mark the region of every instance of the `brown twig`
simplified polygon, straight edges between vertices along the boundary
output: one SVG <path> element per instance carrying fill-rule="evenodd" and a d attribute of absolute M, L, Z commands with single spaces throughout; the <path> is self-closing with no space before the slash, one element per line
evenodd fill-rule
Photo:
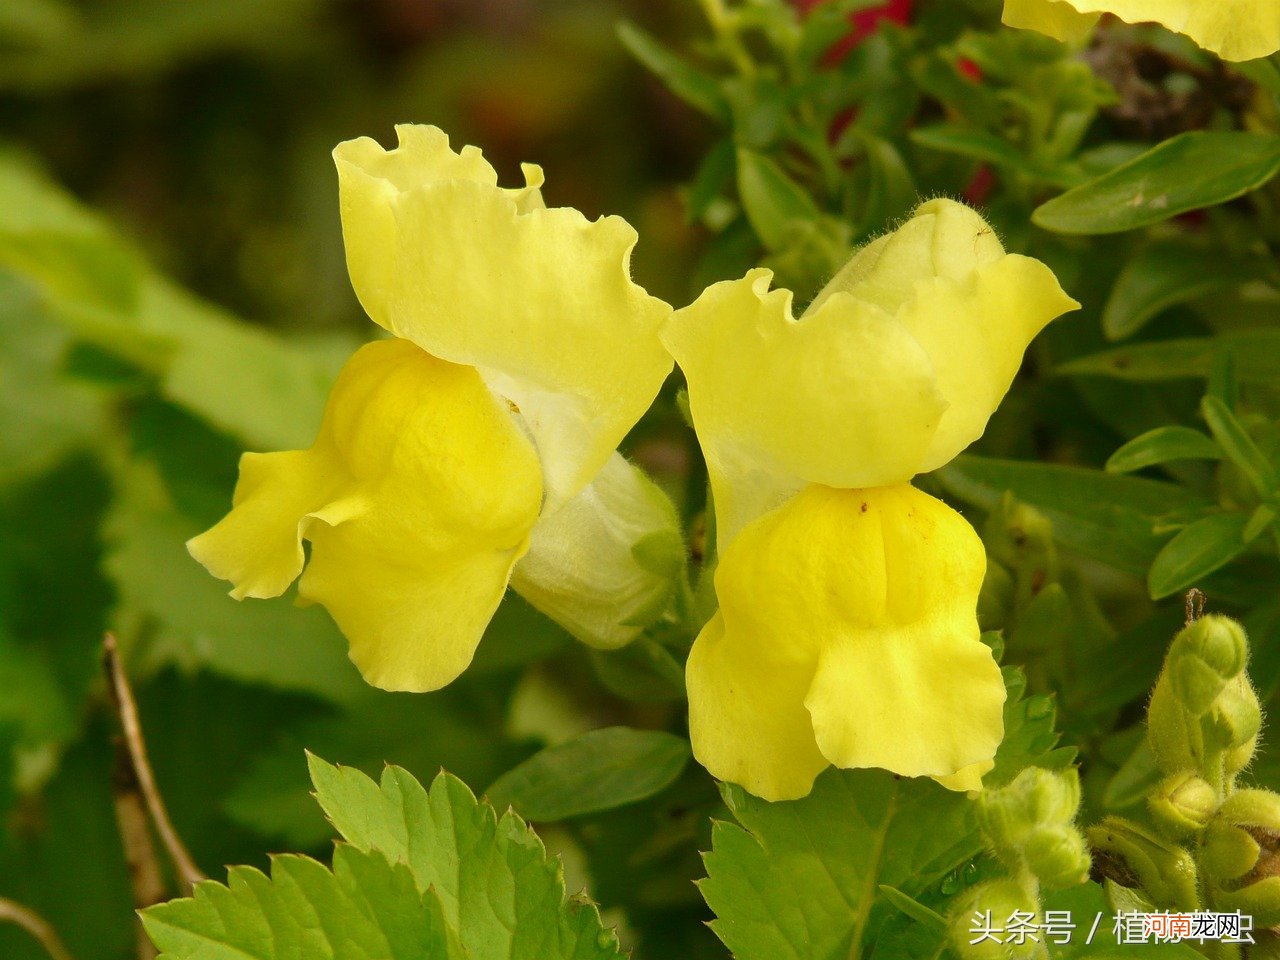
<path fill-rule="evenodd" d="M 173 825 L 156 784 L 147 754 L 134 698 L 120 660 L 114 635 L 108 632 L 104 638 L 104 665 L 121 724 L 128 756 L 137 785 L 160 840 L 186 893 L 198 882 L 207 879 L 187 850 Z"/>
<path fill-rule="evenodd" d="M 72 956 L 50 924 L 31 909 L 13 901 L 0 897 L 0 922 L 11 922 L 23 929 L 33 937 L 44 949 L 52 960 L 73 960 Z"/>
<path fill-rule="evenodd" d="M 1207 598 L 1205 594 L 1197 588 L 1192 588 L 1185 594 L 1185 625 L 1189 626 L 1195 622 L 1203 616 Z"/>
<path fill-rule="evenodd" d="M 166 897 L 166 883 L 154 844 L 145 802 L 125 742 L 118 738 L 116 742 L 116 758 L 113 782 L 116 818 L 128 869 L 135 908 L 140 910 L 158 903 Z M 139 921 L 135 918 L 138 960 L 153 960 L 158 953 Z"/>

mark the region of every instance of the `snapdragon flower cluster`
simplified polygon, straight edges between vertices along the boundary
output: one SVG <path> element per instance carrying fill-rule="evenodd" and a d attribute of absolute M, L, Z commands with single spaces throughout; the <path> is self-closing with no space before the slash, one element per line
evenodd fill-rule
<path fill-rule="evenodd" d="M 708 465 L 717 527 L 716 613 L 696 635 L 686 670 L 694 755 L 715 775 L 771 800 L 804 796 L 824 767 L 881 767 L 904 775 L 933 777 L 952 789 L 978 789 L 1002 738 L 1005 690 L 992 651 L 980 641 L 975 607 L 987 560 L 978 535 L 956 511 L 910 485 L 911 477 L 943 465 L 979 436 L 1012 381 L 1028 343 L 1051 319 L 1076 306 L 1043 263 L 1006 252 L 979 214 L 949 199 L 925 202 L 905 224 L 860 250 L 798 318 L 766 269 L 709 288 L 678 312 L 631 282 L 628 264 L 636 232 L 617 216 L 588 221 L 576 210 L 544 206 L 540 169 L 526 165 L 524 187 L 504 190 L 477 148 L 454 151 L 435 127 L 403 126 L 393 151 L 361 138 L 336 148 L 344 237 L 351 280 L 368 315 L 391 335 L 357 350 L 333 388 L 315 444 L 309 450 L 244 454 L 231 513 L 188 546 L 209 571 L 232 582 L 235 598 L 279 596 L 297 578 L 299 598 L 323 604 L 350 641 L 352 659 L 372 685 L 395 690 L 436 690 L 464 672 L 508 585 L 590 646 L 624 646 L 661 615 L 674 587 L 671 571 L 646 560 L 654 543 L 681 544 L 677 514 L 660 490 L 616 450 L 678 362 L 687 380 L 691 413 Z"/>

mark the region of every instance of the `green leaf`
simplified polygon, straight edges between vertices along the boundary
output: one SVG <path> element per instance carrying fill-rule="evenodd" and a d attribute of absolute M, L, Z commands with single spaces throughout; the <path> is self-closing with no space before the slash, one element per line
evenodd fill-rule
<path fill-rule="evenodd" d="M 197 884 L 193 896 L 153 907 L 142 913 L 145 930 L 167 960 L 283 960 L 302 956 L 310 960 L 418 960 L 429 957 L 444 960 L 462 960 L 466 957 L 445 922 L 439 898 L 432 891 L 418 891 L 410 869 L 375 852 L 363 852 L 341 843 L 335 850 L 333 872 L 311 858 L 293 855 L 277 856 L 272 860 L 270 877 L 250 867 L 231 867 L 227 886 L 209 881 Z"/>
<path fill-rule="evenodd" d="M 592 664 L 600 681 L 615 695 L 638 702 L 669 702 L 683 699 L 685 695 L 684 668 L 662 644 L 648 637 L 643 637 L 619 649 L 610 651 L 590 650 Z"/>
<path fill-rule="evenodd" d="M 43 292 L 50 314 L 81 340 L 158 377 L 162 395 L 256 449 L 286 449 L 307 446 L 314 437 L 329 388 L 341 360 L 353 345 L 344 338 L 290 343 L 262 329 L 251 327 L 180 289 L 147 267 L 131 249 L 88 212 L 26 163 L 0 153 L 0 260 Z"/>
<path fill-rule="evenodd" d="M 75 456 L 47 472 L 0 491 L 0 722 L 17 735 L 18 781 L 23 791 L 36 787 L 52 773 L 61 749 L 79 733 L 88 693 L 100 679 L 100 646 L 112 602 L 111 587 L 100 571 L 101 549 L 97 527 L 111 492 L 98 463 L 87 456 Z"/>
<path fill-rule="evenodd" d="M 1250 543 L 1263 533 L 1277 518 L 1276 510 L 1265 504 L 1257 507 L 1250 517 L 1242 532 L 1242 538 L 1246 543 Z"/>
<path fill-rule="evenodd" d="M 736 785 L 722 784 L 722 794 L 737 823 L 713 824 L 713 849 L 704 856 L 708 876 L 699 887 L 717 917 L 711 927 L 739 960 L 803 960 L 872 956 L 881 929 L 902 910 L 905 898 L 916 902 L 983 849 L 969 801 L 964 794 L 948 791 L 929 779 L 897 777 L 882 770 L 828 770 L 819 776 L 810 795 L 797 801 L 769 802 L 754 797 Z M 1019 699 L 1026 682 L 1017 670 L 1005 669 L 1009 698 L 1005 707 L 1006 738 L 999 751 L 996 769 L 983 780 L 986 785 L 1005 783 L 1028 764 L 1056 765 L 1070 761 L 1070 753 L 1054 752 L 1053 707 L 1049 698 Z"/>
<path fill-rule="evenodd" d="M 1242 553 L 1247 546 L 1243 533 L 1248 520 L 1242 513 L 1222 513 L 1205 517 L 1187 526 L 1168 542 L 1153 560 L 1148 576 L 1148 589 L 1153 600 L 1163 598 L 1195 585 L 1199 579 L 1217 570 Z"/>
<path fill-rule="evenodd" d="M 1139 330 L 1151 319 L 1168 308 L 1215 293 L 1232 289 L 1244 283 L 1266 276 L 1266 265 L 1251 258 L 1221 255 L 1222 251 L 1207 249 L 1180 241 L 1161 241 L 1145 246 L 1127 263 L 1119 275 L 1103 310 L 1102 329 L 1109 340 L 1120 340 Z M 1212 270 L 1203 269 L 1207 261 L 1215 264 Z"/>
<path fill-rule="evenodd" d="M 379 784 L 354 769 L 334 767 L 311 755 L 309 763 L 318 801 L 345 839 L 360 850 L 380 853 L 390 861 L 407 864 L 420 892 L 432 888 L 442 904 L 445 923 L 455 931 L 468 960 L 624 960 L 614 934 L 604 929 L 594 905 L 566 896 L 561 862 L 549 859 L 540 840 L 514 813 L 496 816 L 491 805 L 479 803 L 462 782 L 442 772 L 427 790 L 402 768 L 386 767 Z"/>
<path fill-rule="evenodd" d="M 656 75 L 674 95 L 705 114 L 726 123 L 729 119 L 729 109 L 719 84 L 715 78 L 697 70 L 671 51 L 650 34 L 632 23 L 624 21 L 617 25 L 618 36 L 624 47 L 649 70 Z"/>
<path fill-rule="evenodd" d="M 1070 170 L 1044 168 L 1036 164 L 1008 140 L 985 131 L 948 124 L 940 124 L 914 130 L 909 134 L 912 141 L 927 148 L 994 164 L 999 167 L 1029 176 L 1038 181 L 1062 188 L 1074 186 L 1082 179 L 1079 174 Z"/>
<path fill-rule="evenodd" d="M 1119 810 L 1142 803 L 1158 786 L 1164 775 L 1157 765 L 1143 728 L 1139 726 L 1132 751 L 1108 783 L 1102 799 L 1107 810 Z"/>
<path fill-rule="evenodd" d="M 17 279 L 0 270 L 0 396 L 0 484 L 8 484 L 49 467 L 72 449 L 91 445 L 104 434 L 107 422 L 106 405 L 100 392 L 67 374 L 61 367 L 71 339 L 65 330 L 48 318 L 31 290 Z"/>
<path fill-rule="evenodd" d="M 547 748 L 501 776 L 485 791 L 489 800 L 498 810 L 510 806 L 526 820 L 552 822 L 623 806 L 656 795 L 677 779 L 691 756 L 686 739 L 662 732 L 615 727 L 591 731 L 567 742 Z"/>
<path fill-rule="evenodd" d="M 878 888 L 880 892 L 891 904 L 908 917 L 924 925 L 943 931 L 947 926 L 946 919 L 936 912 L 913 898 L 906 895 L 896 888 L 885 884 L 880 884 Z"/>
<path fill-rule="evenodd" d="M 792 233 L 788 226 L 796 222 L 808 223 L 819 219 L 820 214 L 812 198 L 773 161 L 762 154 L 746 148 L 739 148 L 737 152 L 737 166 L 738 186 L 744 209 L 751 225 L 765 246 L 772 250 L 784 248 Z"/>
<path fill-rule="evenodd" d="M 689 188 L 686 200 L 686 218 L 689 223 L 699 222 L 710 206 L 722 193 L 733 177 L 736 158 L 735 148 L 731 139 L 724 139 L 707 153 L 700 164 Z"/>
<path fill-rule="evenodd" d="M 1049 892 L 1045 898 L 1044 909 L 1065 912 L 1076 925 L 1073 935 L 1067 944 L 1051 946 L 1049 955 L 1055 960 L 1203 960 L 1203 955 L 1187 943 L 1152 943 L 1135 950 L 1133 944 L 1119 944 L 1114 934 L 1114 918 L 1118 905 L 1111 904 L 1102 886 L 1090 881 L 1083 884 L 1062 890 Z M 1091 942 L 1087 942 L 1096 918 L 1098 923 Z"/>
<path fill-rule="evenodd" d="M 1124 444 L 1107 461 L 1105 468 L 1108 473 L 1128 473 L 1151 466 L 1177 460 L 1198 459 L 1216 460 L 1223 458 L 1222 450 L 1211 438 L 1192 428 L 1175 425 L 1170 425 L 1149 431 Z"/>
<path fill-rule="evenodd" d="M 1075 359 L 1058 367 L 1058 374 L 1098 376 L 1132 382 L 1158 382 L 1181 379 L 1206 379 L 1211 375 L 1220 356 L 1228 352 L 1233 357 L 1236 375 L 1242 382 L 1273 383 L 1280 379 L 1280 330 L 1263 328 L 1220 333 L 1213 337 L 1173 339 L 1134 344 Z"/>
<path fill-rule="evenodd" d="M 1218 397 L 1206 396 L 1201 401 L 1201 411 L 1215 439 L 1226 455 L 1245 476 L 1262 498 L 1267 499 L 1275 495 L 1280 488 L 1280 479 L 1275 468 L 1231 410 Z"/>
<path fill-rule="evenodd" d="M 1179 485 L 1140 478 L 1106 473 L 1086 468 L 1002 460 L 963 455 L 933 475 L 951 495 L 990 511 L 1009 490 L 1018 500 L 1041 511 L 1052 522 L 1055 538 L 1063 545 L 1137 576 L 1146 576 L 1150 563 L 1164 544 L 1164 537 L 1155 529 L 1168 518 L 1195 514 L 1210 507 L 1209 503 Z"/>
<path fill-rule="evenodd" d="M 1037 208 L 1031 217 L 1038 226 L 1053 232 L 1090 235 L 1122 232 L 1162 221 L 1186 211 L 1222 203 L 1262 186 L 1280 171 L 1280 137 L 1250 133 L 1193 131 L 1168 139 L 1141 156 L 1093 180 L 1072 189 Z"/>
<path fill-rule="evenodd" d="M 919 192 L 911 171 L 895 146 L 889 141 L 854 128 L 854 134 L 860 142 L 865 153 L 867 175 L 866 200 L 859 218 L 859 232 L 863 235 L 874 235 L 883 230 L 886 225 L 906 216 L 919 200 Z"/>

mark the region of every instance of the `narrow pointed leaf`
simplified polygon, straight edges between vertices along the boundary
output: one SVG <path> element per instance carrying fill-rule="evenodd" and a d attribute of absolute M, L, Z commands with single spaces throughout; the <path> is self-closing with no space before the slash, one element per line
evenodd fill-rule
<path fill-rule="evenodd" d="M 1211 438 L 1192 428 L 1173 425 L 1154 429 L 1137 437 L 1123 445 L 1108 460 L 1104 468 L 1111 473 L 1128 473 L 1151 466 L 1177 460 L 1198 459 L 1218 460 L 1223 456 L 1221 449 Z"/>
<path fill-rule="evenodd" d="M 1149 592 L 1153 599 L 1161 599 L 1195 585 L 1199 579 L 1219 569 L 1244 551 L 1248 545 L 1242 536 L 1248 520 L 1243 514 L 1226 513 L 1210 515 L 1187 526 L 1165 545 L 1154 560 L 1148 575 Z"/>

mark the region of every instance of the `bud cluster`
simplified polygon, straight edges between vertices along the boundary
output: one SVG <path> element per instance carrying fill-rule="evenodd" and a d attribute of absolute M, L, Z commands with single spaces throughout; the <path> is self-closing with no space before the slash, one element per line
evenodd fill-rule
<path fill-rule="evenodd" d="M 1038 960 L 1048 956 L 1046 945 L 1031 939 L 1019 942 L 973 941 L 971 920 L 977 914 L 1039 918 L 1041 911 L 1041 891 L 1071 887 L 1086 880 L 1091 862 L 1085 838 L 1074 825 L 1080 802 L 1080 787 L 1076 768 L 1058 771 L 1034 767 L 1025 770 L 1007 786 L 985 790 L 976 800 L 977 817 L 986 845 L 1011 875 L 976 886 L 952 907 L 951 938 L 956 953 L 965 960 Z"/>
<path fill-rule="evenodd" d="M 1280 795 L 1268 790 L 1236 787 L 1237 777 L 1255 756 L 1262 722 L 1260 704 L 1246 673 L 1249 646 L 1242 626 L 1226 617 L 1210 615 L 1191 623 L 1174 638 L 1148 708 L 1148 741 L 1163 778 L 1147 800 L 1154 831 L 1118 817 L 1109 817 L 1087 833 L 1102 870 L 1124 886 L 1139 887 L 1156 907 L 1195 910 L 1203 906 L 1249 915 L 1258 929 L 1280 925 Z"/>
<path fill-rule="evenodd" d="M 1170 787 L 1176 794 L 1181 777 L 1199 777 L 1220 797 L 1231 791 L 1236 776 L 1247 766 L 1254 754 L 1261 725 L 1261 708 L 1246 674 L 1247 642 L 1241 625 L 1223 616 L 1209 615 L 1187 626 L 1174 640 L 1150 702 L 1148 738 L 1158 766 L 1175 781 Z M 1187 815 L 1194 821 L 1200 800 L 1193 795 L 1204 791 L 1192 784 L 1185 796 L 1189 804 Z"/>

